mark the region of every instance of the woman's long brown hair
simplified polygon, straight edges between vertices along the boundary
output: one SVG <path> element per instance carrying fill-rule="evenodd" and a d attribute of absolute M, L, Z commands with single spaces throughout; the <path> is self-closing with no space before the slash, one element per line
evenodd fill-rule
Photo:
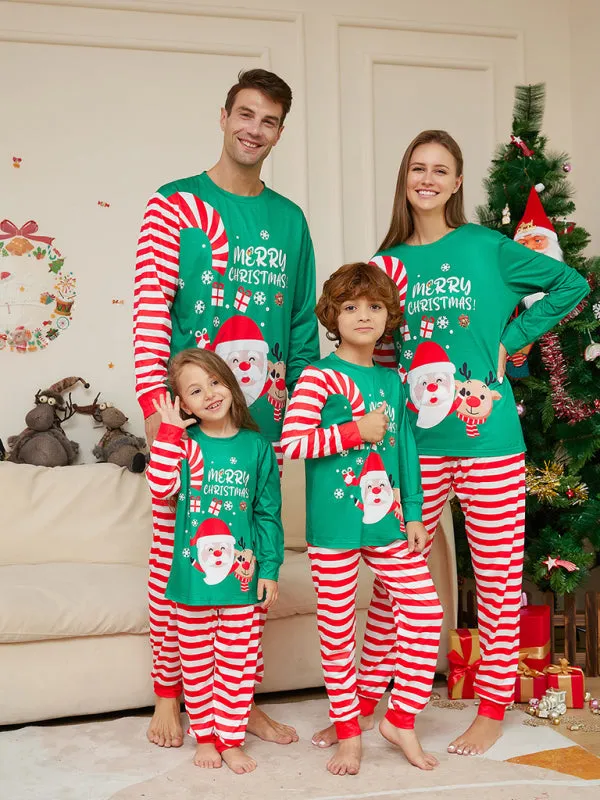
<path fill-rule="evenodd" d="M 461 176 L 463 172 L 463 158 L 461 150 L 457 142 L 444 130 L 426 130 L 418 134 L 409 145 L 405 152 L 399 169 L 389 230 L 380 246 L 379 251 L 386 250 L 409 239 L 414 231 L 414 224 L 411 207 L 407 199 L 407 179 L 410 162 L 415 149 L 422 144 L 436 143 L 446 148 L 455 160 L 457 176 Z M 460 188 L 449 198 L 445 208 L 446 223 L 452 228 L 456 228 L 467 223 L 464 208 L 463 186 L 461 182 Z"/>
<path fill-rule="evenodd" d="M 169 363 L 168 370 L 168 383 L 176 395 L 181 396 L 179 381 L 183 368 L 187 365 L 193 365 L 204 369 L 209 375 L 214 377 L 232 392 L 232 403 L 230 412 L 233 424 L 238 428 L 259 431 L 259 427 L 250 414 L 243 394 L 236 379 L 228 365 L 216 354 L 209 350 L 188 348 L 182 351 L 173 357 Z"/>

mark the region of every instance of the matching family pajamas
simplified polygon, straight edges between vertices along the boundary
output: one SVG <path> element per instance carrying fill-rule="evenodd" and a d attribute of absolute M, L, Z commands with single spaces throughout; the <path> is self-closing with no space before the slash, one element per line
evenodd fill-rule
<path fill-rule="evenodd" d="M 442 509 L 451 490 L 455 492 L 463 509 L 477 587 L 478 614 L 482 662 L 475 682 L 480 714 L 500 720 L 513 696 L 518 659 L 518 624 L 524 544 L 525 504 L 524 442 L 510 383 L 497 381 L 498 350 L 500 341 L 511 355 L 561 321 L 590 290 L 584 278 L 563 263 L 534 252 L 496 232 L 467 223 L 431 244 L 416 246 L 401 244 L 375 256 L 371 262 L 385 271 L 397 284 L 405 319 L 394 339 L 398 370 L 407 383 L 408 408 L 420 460 L 423 491 L 423 521 L 429 533 L 428 554 Z M 370 713 L 385 690 L 393 672 L 393 636 L 388 632 L 394 618 L 393 604 L 384 585 L 375 580 L 359 677 L 365 712 Z M 509 323 L 513 311 L 522 298 L 540 290 L 545 296 Z M 388 367 L 393 365 L 389 343 L 375 354 Z"/>
<path fill-rule="evenodd" d="M 443 612 L 422 554 L 410 553 L 400 520 L 420 521 L 422 500 L 417 452 L 408 420 L 403 387 L 396 372 L 376 365 L 365 367 L 351 364 L 333 354 L 306 368 L 301 374 L 286 413 L 281 444 L 286 458 L 306 458 L 307 512 L 307 542 L 313 580 L 317 594 L 317 617 L 324 677 L 330 703 L 330 715 L 340 739 L 360 734 L 361 689 L 356 672 L 356 595 L 360 558 L 364 560 L 384 587 L 392 615 L 387 621 L 391 650 L 390 663 L 396 677 L 386 717 L 398 727 L 413 728 L 415 715 L 424 708 L 429 698 L 436 665 Z M 363 444 L 356 421 L 385 401 L 389 418 L 388 430 L 380 444 Z"/>
<path fill-rule="evenodd" d="M 148 200 L 138 244 L 135 284 L 134 333 L 136 393 L 145 418 L 156 412 L 152 401 L 164 396 L 168 358 L 186 348 L 207 347 L 222 357 L 234 372 L 252 414 L 266 438 L 274 444 L 280 468 L 283 461 L 279 444 L 285 400 L 304 367 L 319 356 L 317 324 L 313 311 L 315 303 L 314 253 L 307 225 L 300 207 L 266 187 L 255 197 L 238 196 L 221 189 L 205 173 L 164 185 Z M 149 601 L 154 690 L 161 697 L 177 697 L 182 693 L 175 607 L 164 594 L 174 553 L 175 513 L 166 500 L 153 496 L 152 505 L 154 534 L 150 556 Z M 259 680 L 262 672 L 262 658 L 259 651 Z M 259 624 L 264 625 L 266 614 L 260 614 Z"/>
<path fill-rule="evenodd" d="M 185 440 L 182 428 L 162 423 L 152 448 L 147 477 L 153 499 L 164 502 L 169 499 L 177 506 L 172 556 L 165 594 L 171 605 L 163 637 L 152 640 L 155 676 L 178 689 L 180 663 L 183 680 L 183 691 L 190 724 L 189 732 L 199 742 L 213 742 L 219 751 L 242 745 L 259 670 L 259 650 L 264 616 L 257 595 L 258 578 L 277 580 L 283 557 L 283 532 L 280 519 L 281 501 L 278 467 L 272 445 L 259 434 L 245 429 L 226 439 L 206 436 L 198 426 L 188 428 Z"/>

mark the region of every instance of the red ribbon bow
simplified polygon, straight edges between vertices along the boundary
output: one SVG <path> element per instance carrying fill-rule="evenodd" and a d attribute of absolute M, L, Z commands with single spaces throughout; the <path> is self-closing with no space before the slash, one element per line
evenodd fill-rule
<path fill-rule="evenodd" d="M 17 236 L 21 236 L 30 240 L 44 243 L 49 245 L 53 242 L 54 237 L 39 236 L 35 235 L 39 228 L 35 221 L 30 220 L 25 223 L 19 229 L 11 220 L 5 219 L 0 222 L 0 241 L 3 240 L 13 238 Z"/>
<path fill-rule="evenodd" d="M 457 633 L 461 646 L 462 653 L 453 650 L 448 653 L 448 660 L 451 667 L 450 673 L 448 679 L 448 692 L 464 677 L 463 697 L 468 697 L 473 694 L 473 690 L 474 680 L 478 669 L 481 663 L 481 657 L 469 665 L 472 649 L 472 638 L 468 629 L 457 629 Z"/>

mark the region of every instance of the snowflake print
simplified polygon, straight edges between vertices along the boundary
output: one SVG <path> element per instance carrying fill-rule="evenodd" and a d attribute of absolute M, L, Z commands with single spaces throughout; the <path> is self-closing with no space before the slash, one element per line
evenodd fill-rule
<path fill-rule="evenodd" d="M 358 457 L 356 460 L 357 465 L 361 465 L 364 463 L 364 459 L 362 457 Z"/>
<path fill-rule="evenodd" d="M 261 291 L 257 291 L 259 292 L 255 292 L 254 297 L 255 302 L 259 305 L 263 305 L 266 301 L 266 295 Z"/>
<path fill-rule="evenodd" d="M 449 321 L 447 317 L 446 316 L 442 316 L 437 319 L 437 324 L 439 328 L 444 329 L 448 327 Z"/>
<path fill-rule="evenodd" d="M 445 272 L 449 270 L 450 270 L 451 266 L 449 263 L 445 263 L 441 265 L 441 270 Z"/>
<path fill-rule="evenodd" d="M 269 233 L 268 231 L 263 229 L 260 233 L 260 237 L 264 240 L 268 240 L 269 238 Z"/>
<path fill-rule="evenodd" d="M 183 289 L 185 285 L 185 281 L 181 278 L 178 279 L 178 284 L 180 289 Z"/>
<path fill-rule="evenodd" d="M 409 349 L 404 351 L 403 356 L 406 359 L 410 361 L 413 357 L 413 351 Z"/>
<path fill-rule="evenodd" d="M 342 450 L 340 453 L 341 456 L 344 457 L 348 456 L 348 450 Z"/>
<path fill-rule="evenodd" d="M 385 397 L 385 393 L 383 389 L 380 389 L 380 395 L 381 397 Z"/>
<path fill-rule="evenodd" d="M 596 319 L 600 320 L 600 302 L 596 302 L 598 303 L 593 304 L 592 308 L 594 316 Z"/>
<path fill-rule="evenodd" d="M 205 304 L 202 300 L 198 300 L 195 305 L 195 309 L 196 313 L 200 314 L 204 312 L 205 310 Z"/>
<path fill-rule="evenodd" d="M 185 499 L 185 494 L 183 493 L 179 493 L 178 498 L 179 501 L 184 501 Z"/>
<path fill-rule="evenodd" d="M 230 463 L 234 465 L 237 464 L 237 458 L 235 457 L 231 457 L 230 459 Z"/>
<path fill-rule="evenodd" d="M 213 276 L 211 271 L 207 270 L 205 270 L 202 274 L 202 275 L 201 279 L 203 284 L 207 285 L 213 282 Z"/>
<path fill-rule="evenodd" d="M 213 319 L 213 325 L 216 329 L 217 328 L 220 326 L 220 318 L 217 316 L 216 315 Z"/>
<path fill-rule="evenodd" d="M 197 527 L 199 523 L 198 520 L 194 519 L 193 519 L 191 523 L 191 524 L 193 527 Z"/>
<path fill-rule="evenodd" d="M 344 494 L 344 492 L 341 488 L 337 488 L 334 492 L 334 496 L 336 499 L 340 499 L 343 498 Z"/>
<path fill-rule="evenodd" d="M 225 510 L 230 511 L 233 509 L 233 503 L 230 501 L 226 501 L 224 504 L 224 506 Z"/>
<path fill-rule="evenodd" d="M 189 557 L 191 553 L 189 548 L 184 548 L 182 552 L 182 556 L 185 558 L 189 558 Z"/>

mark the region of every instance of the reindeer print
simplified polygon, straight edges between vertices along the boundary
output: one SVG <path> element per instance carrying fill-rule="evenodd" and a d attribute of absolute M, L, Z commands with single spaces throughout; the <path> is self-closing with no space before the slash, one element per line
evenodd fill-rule
<path fill-rule="evenodd" d="M 287 392 L 285 380 L 286 370 L 286 366 L 283 360 L 283 354 L 279 344 L 275 343 L 272 349 L 276 361 L 268 360 L 268 370 L 267 397 L 268 401 L 274 408 L 274 420 L 278 422 L 281 421 L 284 407 L 286 402 Z"/>
<path fill-rule="evenodd" d="M 466 361 L 458 371 L 466 379 L 463 381 L 456 381 L 457 399 L 461 400 L 456 412 L 457 418 L 466 423 L 467 437 L 474 438 L 480 435 L 478 426 L 483 425 L 492 412 L 494 402 L 502 397 L 498 391 L 490 389 L 490 385 L 497 379 L 492 370 L 484 381 L 471 379 L 472 372 L 468 369 Z"/>
<path fill-rule="evenodd" d="M 240 539 L 240 543 L 241 550 L 235 549 L 234 566 L 232 570 L 235 576 L 240 582 L 242 591 L 247 592 L 255 570 L 256 563 L 256 559 L 251 549 L 245 547 L 244 539 Z"/>

